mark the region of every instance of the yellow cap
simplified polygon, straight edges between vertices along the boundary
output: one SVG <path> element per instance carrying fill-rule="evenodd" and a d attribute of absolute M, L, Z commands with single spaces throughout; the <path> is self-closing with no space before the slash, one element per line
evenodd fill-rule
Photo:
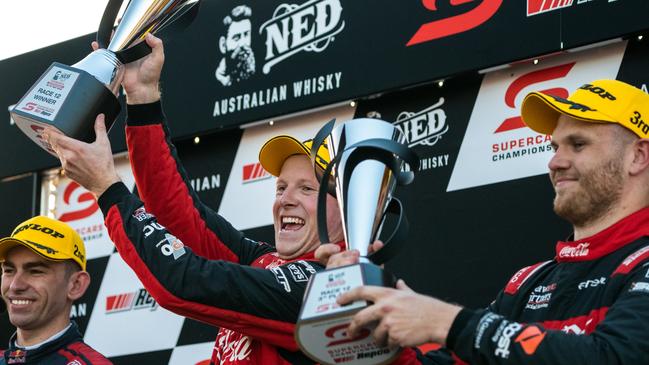
<path fill-rule="evenodd" d="M 597 80 L 587 84 L 583 85 L 566 99 L 559 97 L 539 92 L 532 92 L 525 97 L 521 109 L 522 118 L 526 125 L 538 133 L 552 134 L 561 113 L 582 121 L 598 123 L 616 123 L 628 129 L 641 138 L 649 138 L 649 95 L 641 90 L 623 82 L 615 80 Z"/>
<path fill-rule="evenodd" d="M 275 176 L 279 176 L 282 167 L 286 159 L 291 156 L 303 154 L 309 158 L 313 140 L 309 140 L 302 142 L 288 135 L 279 135 L 268 140 L 261 148 L 259 154 L 259 160 L 263 168 L 271 174 Z M 316 158 L 316 165 L 324 170 L 327 166 L 330 160 L 329 153 L 324 142 L 319 148 Z"/>
<path fill-rule="evenodd" d="M 79 264 L 82 270 L 86 270 L 86 255 L 84 243 L 75 230 L 65 223 L 43 216 L 36 216 L 18 225 L 14 230 L 11 236 L 6 238 L 0 239 L 0 261 L 4 260 L 9 250 L 19 245 L 25 246 L 44 258 L 55 261 L 72 260 Z"/>

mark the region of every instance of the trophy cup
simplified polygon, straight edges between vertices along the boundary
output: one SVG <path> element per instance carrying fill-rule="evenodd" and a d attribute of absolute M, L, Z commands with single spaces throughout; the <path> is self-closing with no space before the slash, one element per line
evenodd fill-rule
<path fill-rule="evenodd" d="M 51 154 L 56 155 L 49 145 L 41 136 L 45 127 L 50 126 L 70 137 L 87 142 L 94 141 L 94 122 L 97 115 L 104 112 L 107 129 L 111 127 L 121 108 L 117 97 L 124 72 L 123 68 L 124 64 L 134 61 L 150 53 L 150 49 L 144 41 L 134 45 L 138 40 L 142 40 L 147 33 L 155 33 L 181 16 L 196 4 L 199 0 L 130 0 L 111 40 L 111 33 L 123 0 L 109 0 L 96 35 L 100 48 L 96 50 L 72 66 L 54 62 L 40 77 L 9 113 L 19 128 L 33 141 Z"/>
<path fill-rule="evenodd" d="M 302 351 L 314 360 L 324 364 L 337 364 L 349 362 L 356 364 L 385 364 L 394 360 L 400 353 L 400 349 L 379 345 L 373 340 L 370 329 L 363 329 L 356 338 L 347 338 L 346 330 L 354 314 L 370 304 L 365 301 L 358 301 L 342 307 L 336 304 L 336 298 L 341 294 L 361 285 L 395 286 L 395 278 L 378 266 L 394 254 L 400 246 L 394 240 L 404 240 L 407 223 L 401 211 L 401 203 L 392 195 L 396 185 L 405 185 L 413 181 L 414 175 L 412 171 L 403 171 L 405 161 L 412 170 L 418 169 L 419 161 L 416 155 L 403 144 L 405 137 L 394 125 L 380 120 L 363 118 L 352 120 L 333 128 L 334 120 L 325 125 L 314 139 L 312 150 L 312 159 L 320 145 L 324 141 L 332 158 L 324 172 L 315 168 L 320 180 L 318 202 L 318 231 L 321 242 L 329 242 L 326 223 L 326 193 L 337 196 L 343 222 L 343 231 L 348 248 L 359 250 L 361 255 L 359 264 L 318 272 L 311 277 L 296 326 L 295 338 Z M 368 247 L 379 235 L 387 212 L 400 215 L 395 228 L 383 249 L 368 255 Z"/>

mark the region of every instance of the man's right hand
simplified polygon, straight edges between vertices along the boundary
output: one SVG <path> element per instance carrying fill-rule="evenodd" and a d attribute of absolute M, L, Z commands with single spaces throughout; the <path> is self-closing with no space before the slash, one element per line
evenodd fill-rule
<path fill-rule="evenodd" d="M 358 250 L 348 250 L 341 252 L 341 248 L 336 244 L 322 244 L 315 252 L 315 258 L 318 259 L 321 264 L 326 266 L 327 269 L 331 269 L 354 264 L 359 262 L 360 254 Z M 379 240 L 376 240 L 373 244 L 369 246 L 368 251 L 370 253 L 380 250 L 385 244 Z"/>
<path fill-rule="evenodd" d="M 161 72 L 164 62 L 164 50 L 162 40 L 150 34 L 146 34 L 145 40 L 152 50 L 150 54 L 136 61 L 126 64 L 124 68 L 124 77 L 122 81 L 122 85 L 126 94 L 126 99 L 128 104 L 144 104 L 154 102 L 160 99 L 159 83 Z M 92 42 L 92 48 L 96 50 L 98 46 L 97 42 Z"/>

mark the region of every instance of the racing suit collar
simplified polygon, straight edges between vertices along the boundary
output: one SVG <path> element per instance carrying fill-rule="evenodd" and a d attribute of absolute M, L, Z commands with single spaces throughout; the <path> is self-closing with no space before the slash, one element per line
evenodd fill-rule
<path fill-rule="evenodd" d="M 29 350 L 22 348 L 16 346 L 17 333 L 13 334 L 9 342 L 9 348 L 4 352 L 4 357 L 7 364 L 18 363 L 30 363 L 35 362 L 46 357 L 69 344 L 75 341 L 80 341 L 82 337 L 77 324 L 73 320 L 70 325 L 63 334 L 40 345 L 38 348 Z"/>
<path fill-rule="evenodd" d="M 600 232 L 592 236 L 576 241 L 558 241 L 555 249 L 556 253 L 555 260 L 559 262 L 569 262 L 593 260 L 604 256 L 644 236 L 649 236 L 649 225 L 646 224 L 649 219 L 649 206 L 637 211 L 626 217 Z"/>

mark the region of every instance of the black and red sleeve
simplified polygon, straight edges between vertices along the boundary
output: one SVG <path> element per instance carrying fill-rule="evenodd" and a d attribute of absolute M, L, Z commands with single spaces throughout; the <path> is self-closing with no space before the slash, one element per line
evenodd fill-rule
<path fill-rule="evenodd" d="M 105 216 L 105 222 L 111 237 L 123 259 L 134 271 L 146 288 L 161 306 L 175 313 L 217 326 L 231 329 L 293 351 L 297 350 L 293 332 L 303 295 L 310 275 L 324 268 L 316 263 L 301 261 L 291 263 L 268 270 L 221 260 L 209 260 L 197 255 L 171 232 L 158 222 L 155 216 L 143 211 L 143 203 L 129 191 L 123 183 L 115 183 L 99 199 L 99 204 Z M 243 240 L 242 244 L 258 245 L 253 241 Z M 306 276 L 295 275 L 296 268 Z"/>
<path fill-rule="evenodd" d="M 624 277 L 625 283 L 613 305 L 606 309 L 606 316 L 591 333 L 579 335 L 565 332 L 553 325 L 552 321 L 540 323 L 523 323 L 512 321 L 501 315 L 488 310 L 474 310 L 463 309 L 453 323 L 447 342 L 448 346 L 462 359 L 472 364 L 645 364 L 649 363 L 649 336 L 646 336 L 646 329 L 649 324 L 649 265 L 645 264 Z"/>
<path fill-rule="evenodd" d="M 241 232 L 232 227 L 230 223 L 202 202 L 190 184 L 187 174 L 179 160 L 176 148 L 172 142 L 160 101 L 154 103 L 128 106 L 126 134 L 130 160 L 139 194 L 147 210 L 156 216 L 159 223 L 171 230 L 197 254 L 210 259 L 217 259 L 235 262 L 248 263 L 263 253 L 242 251 L 251 247 L 240 245 L 243 237 Z"/>

